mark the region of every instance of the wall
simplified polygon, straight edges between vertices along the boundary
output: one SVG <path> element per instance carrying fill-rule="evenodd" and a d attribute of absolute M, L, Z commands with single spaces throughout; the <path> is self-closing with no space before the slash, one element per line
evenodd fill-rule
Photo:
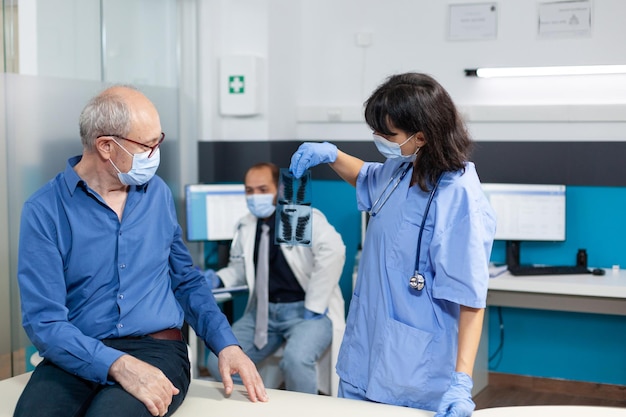
<path fill-rule="evenodd" d="M 560 140 L 564 141 L 623 140 L 626 97 L 626 76 L 562 77 L 488 80 L 464 77 L 463 69 L 481 66 L 505 66 L 619 64 L 623 55 L 619 40 L 626 38 L 620 16 L 625 12 L 626 4 L 619 0 L 594 0 L 591 36 L 572 38 L 542 38 L 537 35 L 537 2 L 514 0 L 498 3 L 498 35 L 496 40 L 451 42 L 446 40 L 448 2 L 435 2 L 424 0 L 340 0 L 301 1 L 287 0 L 203 0 L 199 7 L 200 20 L 207 22 L 200 35 L 204 42 L 200 53 L 202 112 L 201 137 L 205 140 L 230 140 L 311 138 L 355 140 L 369 137 L 361 121 L 360 107 L 370 91 L 392 72 L 419 71 L 432 74 L 443 84 L 467 114 L 474 137 L 479 140 Z M 262 112 L 259 116 L 243 118 L 221 118 L 217 112 L 216 71 L 219 56 L 230 54 L 256 55 L 264 59 L 264 78 L 261 86 Z M 371 34 L 371 46 L 357 47 L 355 36 L 362 33 Z M 475 2 L 464 0 L 453 4 Z"/>
<path fill-rule="evenodd" d="M 619 162 L 607 164 L 602 152 L 596 153 L 594 144 L 603 147 L 614 141 L 620 150 L 626 138 L 626 75 L 489 80 L 464 77 L 463 69 L 485 66 L 624 64 L 622 47 L 626 34 L 621 17 L 626 13 L 626 3 L 619 0 L 593 0 L 592 27 L 590 36 L 543 38 L 537 35 L 537 10 L 539 2 L 516 0 L 498 2 L 498 34 L 496 40 L 451 42 L 446 40 L 448 5 L 475 1 L 434 2 L 426 0 L 321 0 L 313 2 L 302 0 L 202 0 L 199 10 L 201 20 L 211 24 L 200 33 L 204 47 L 200 50 L 201 120 L 200 137 L 208 144 L 232 142 L 233 147 L 199 161 L 200 175 L 212 162 L 241 160 L 247 149 L 269 144 L 272 152 L 255 154 L 256 158 L 272 158 L 283 167 L 289 165 L 287 157 L 301 140 L 343 141 L 341 145 L 360 149 L 371 137 L 361 115 L 362 104 L 369 93 L 392 72 L 417 71 L 433 74 L 448 90 L 461 109 L 479 146 L 497 142 L 518 144 L 523 152 L 504 155 L 516 165 L 516 177 L 533 178 L 536 159 L 553 164 L 557 172 L 564 166 L 542 154 L 541 142 L 560 143 L 560 149 L 569 149 L 575 142 L 589 147 L 578 155 L 585 163 L 560 171 L 565 183 L 575 186 L 568 189 L 568 238 L 565 243 L 524 245 L 523 255 L 529 262 L 570 263 L 579 247 L 587 247 L 590 263 L 597 266 L 626 265 L 622 236 L 626 233 L 619 209 L 626 199 Z M 494 371 L 626 384 L 623 349 L 617 349 L 623 329 L 623 319 L 597 315 L 557 314 L 510 309 L 526 326 L 518 326 L 512 318 L 507 325 L 507 341 L 500 364 L 492 363 Z M 216 69 L 219 56 L 233 54 L 257 55 L 264 59 L 261 114 L 253 117 L 223 117 L 219 116 Z M 580 167 L 591 173 L 618 169 L 617 183 L 573 182 L 570 175 Z M 326 196 L 319 203 L 340 217 L 353 209 L 332 204 L 336 184 L 320 182 L 317 193 Z M 550 332 L 547 327 L 577 329 L 579 337 L 563 346 L 563 340 L 542 337 Z M 590 365 L 582 365 L 576 349 L 567 354 L 567 346 L 583 342 Z M 497 315 L 491 310 L 490 346 L 498 346 Z M 363 47 L 354 42 L 357 34 L 371 34 L 371 45 Z M 523 353 L 534 352 L 549 358 L 560 357 L 559 365 Z M 503 260 L 503 250 L 499 242 L 494 249 L 494 260 Z M 589 327 L 605 329 L 600 334 Z"/>

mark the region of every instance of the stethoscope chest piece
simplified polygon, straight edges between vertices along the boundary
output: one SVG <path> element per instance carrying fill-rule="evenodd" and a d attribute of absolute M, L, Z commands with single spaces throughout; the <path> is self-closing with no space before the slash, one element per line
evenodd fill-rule
<path fill-rule="evenodd" d="M 413 289 L 420 291 L 424 288 L 425 284 L 425 279 L 423 275 L 417 271 L 416 271 L 414 275 L 410 278 L 409 282 L 409 286 Z"/>

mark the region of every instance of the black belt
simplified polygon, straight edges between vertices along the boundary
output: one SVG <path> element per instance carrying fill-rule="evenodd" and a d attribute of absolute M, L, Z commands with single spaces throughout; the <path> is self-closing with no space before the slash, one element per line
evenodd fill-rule
<path fill-rule="evenodd" d="M 304 301 L 304 298 L 296 297 L 291 297 L 279 296 L 277 297 L 269 297 L 268 301 L 273 304 L 280 303 L 292 303 L 297 302 Z"/>
<path fill-rule="evenodd" d="M 154 339 L 163 340 L 183 341 L 184 340 L 182 332 L 180 329 L 167 329 L 142 336 L 129 336 L 118 338 L 121 339 L 133 340 L 140 339 L 146 337 L 150 337 Z"/>
<path fill-rule="evenodd" d="M 146 335 L 155 339 L 164 340 L 168 340 L 183 341 L 183 335 L 180 329 L 168 329 Z"/>

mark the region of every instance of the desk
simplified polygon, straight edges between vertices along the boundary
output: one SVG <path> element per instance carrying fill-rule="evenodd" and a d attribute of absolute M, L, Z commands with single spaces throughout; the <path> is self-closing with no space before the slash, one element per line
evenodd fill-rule
<path fill-rule="evenodd" d="M 590 274 L 576 275 L 522 276 L 514 276 L 506 272 L 489 280 L 487 300 L 487 305 L 521 308 L 573 312 L 607 314 L 625 316 L 626 312 L 626 271 L 622 270 L 618 271 L 606 270 L 605 275 L 599 276 Z M 475 370 L 474 374 L 482 375 L 488 372 L 488 340 L 481 339 Z M 486 316 L 483 332 L 483 338 L 488 332 L 488 316 Z M 489 383 L 486 379 L 480 383 L 485 386 Z"/>
<path fill-rule="evenodd" d="M 578 275 L 519 276 L 513 276 L 507 272 L 497 277 L 490 279 L 487 300 L 487 305 L 550 310 L 619 315 L 626 315 L 626 269 L 614 272 L 609 269 L 603 277 L 590 274 Z"/>
<path fill-rule="evenodd" d="M 409 416 L 416 417 L 432 417 L 435 413 L 420 410 L 361 401 L 350 400 L 333 397 L 292 392 L 281 390 L 268 390 L 270 401 L 266 403 L 251 403 L 248 399 L 244 386 L 236 385 L 232 395 L 228 398 L 224 398 L 223 387 L 221 383 L 193 379 L 188 394 L 182 405 L 173 417 L 232 416 L 280 417 L 309 417 L 332 416 L 378 417 L 382 416 L 397 417 Z M 0 382 L 0 417 L 11 417 L 19 396 L 27 382 L 30 374 L 23 374 Z"/>

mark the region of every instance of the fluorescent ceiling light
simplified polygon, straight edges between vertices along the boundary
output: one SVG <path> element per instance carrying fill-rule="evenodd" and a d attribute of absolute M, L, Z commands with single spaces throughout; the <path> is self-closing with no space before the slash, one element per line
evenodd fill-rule
<path fill-rule="evenodd" d="M 465 76 L 474 76 L 483 78 L 502 77 L 546 76 L 563 75 L 586 75 L 609 74 L 626 74 L 626 65 L 597 65 L 593 66 L 563 66 L 541 67 L 521 67 L 499 68 L 488 68 L 466 69 Z"/>

